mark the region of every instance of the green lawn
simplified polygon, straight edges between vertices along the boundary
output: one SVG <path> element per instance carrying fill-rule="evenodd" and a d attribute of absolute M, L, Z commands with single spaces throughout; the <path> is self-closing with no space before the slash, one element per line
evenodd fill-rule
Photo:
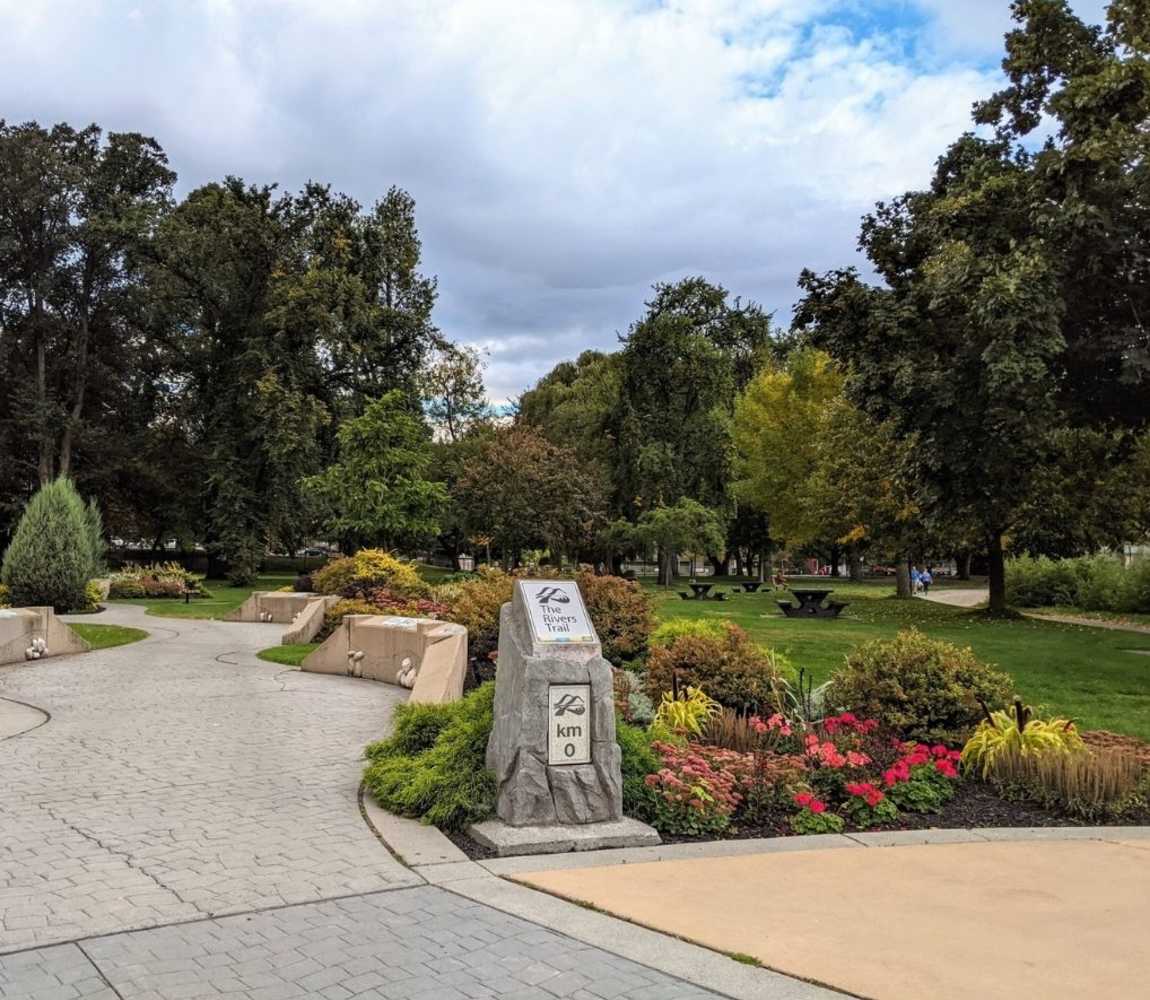
<path fill-rule="evenodd" d="M 307 655 L 319 647 L 319 643 L 312 644 L 287 644 L 269 647 L 256 653 L 258 657 L 267 661 L 283 665 L 296 667 L 300 665 Z"/>
<path fill-rule="evenodd" d="M 88 623 L 70 624 L 71 628 L 95 650 L 109 648 L 137 642 L 147 637 L 148 633 L 141 629 L 116 625 Z"/>
<path fill-rule="evenodd" d="M 275 590 L 292 583 L 294 575 L 268 575 L 259 577 L 253 586 L 241 588 L 230 586 L 226 580 L 206 580 L 205 585 L 212 595 L 210 598 L 194 599 L 186 605 L 182 599 L 162 599 L 148 598 L 112 600 L 107 603 L 143 606 L 149 615 L 177 618 L 198 618 L 215 619 L 223 617 L 240 606 L 254 590 L 262 591 Z"/>
<path fill-rule="evenodd" d="M 734 596 L 725 602 L 684 601 L 674 591 L 651 586 L 660 618 L 705 617 L 732 621 L 746 629 L 755 639 L 785 652 L 797 666 L 808 668 L 818 682 L 826 679 L 855 645 L 868 639 L 893 636 L 899 629 L 913 625 L 929 635 L 972 647 L 977 655 L 1012 674 L 1023 697 L 1049 711 L 1074 718 L 1086 728 L 1104 728 L 1150 739 L 1150 655 L 1139 655 L 1130 650 L 1150 650 L 1150 635 L 1030 620 L 989 620 L 980 614 L 919 599 L 897 601 L 890 582 L 851 583 L 828 579 L 824 585 L 835 590 L 835 598 L 851 602 L 839 620 L 794 620 L 783 617 L 775 602 L 786 595 L 769 592 Z M 794 581 L 794 587 L 816 586 L 816 582 Z M 730 585 L 720 580 L 715 586 L 727 590 Z"/>

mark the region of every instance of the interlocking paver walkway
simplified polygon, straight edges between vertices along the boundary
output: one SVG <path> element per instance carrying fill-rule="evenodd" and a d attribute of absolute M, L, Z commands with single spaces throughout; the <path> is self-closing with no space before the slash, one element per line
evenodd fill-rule
<path fill-rule="evenodd" d="M 145 618 L 141 609 L 120 607 L 97 620 L 139 625 L 154 633 L 146 642 L 86 655 L 0 668 L 0 696 L 41 706 L 52 721 L 0 743 L 0 998 L 36 1000 L 173 1000 L 196 997 L 422 1000 L 552 1000 L 709 1000 L 713 993 L 432 885 L 393 859 L 363 822 L 357 800 L 361 747 L 386 731 L 391 708 L 406 692 L 372 682 L 295 672 L 258 660 L 253 653 L 278 640 L 275 626 Z"/>
<path fill-rule="evenodd" d="M 0 695 L 39 706 L 51 714 L 51 722 L 0 744 L 0 953 L 124 929 L 378 890 L 421 881 L 381 848 L 359 815 L 356 797 L 362 745 L 384 732 L 392 706 L 404 696 L 397 688 L 364 681 L 295 672 L 254 658 L 254 651 L 275 643 L 280 630 L 273 626 L 146 618 L 140 609 L 126 606 L 98 619 L 137 623 L 154 634 L 147 642 L 88 654 L 0 668 Z"/>
<path fill-rule="evenodd" d="M 715 994 L 435 887 L 426 886 L 158 928 L 85 941 L 82 949 L 68 945 L 0 957 L 0 996 L 46 1000 L 50 997 L 87 997 L 150 1000 L 225 996 L 253 1000 L 322 996 L 326 1000 L 467 1000 L 486 997 L 521 1000 L 713 1000 Z"/>

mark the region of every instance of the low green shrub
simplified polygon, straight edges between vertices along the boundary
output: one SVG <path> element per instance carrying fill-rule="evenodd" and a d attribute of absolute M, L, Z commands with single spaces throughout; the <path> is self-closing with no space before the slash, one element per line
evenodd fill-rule
<path fill-rule="evenodd" d="M 616 739 L 621 751 L 623 811 L 625 815 L 647 822 L 651 821 L 655 812 L 654 791 L 646 782 L 647 775 L 657 772 L 661 765 L 660 758 L 653 748 L 651 736 L 645 729 L 629 724 L 621 718 L 616 719 Z"/>
<path fill-rule="evenodd" d="M 1105 611 L 1119 613 L 1150 612 L 1150 559 L 1137 559 L 1128 568 L 1117 556 L 1097 555 L 1066 559 L 1034 558 L 1025 556 L 1010 560 L 1006 568 L 1007 599 L 1012 604 L 1024 607 L 1072 606 L 1091 611 Z"/>
<path fill-rule="evenodd" d="M 88 582 L 85 587 L 85 597 L 86 601 L 85 610 L 94 610 L 99 608 L 102 597 L 102 589 L 100 583 L 94 580 Z"/>
<path fill-rule="evenodd" d="M 494 683 L 480 686 L 459 701 L 443 706 L 405 704 L 395 708 L 395 735 L 367 747 L 368 764 L 363 775 L 366 787 L 384 809 L 448 830 L 458 830 L 494 815 L 496 787 L 493 773 L 486 766 L 486 750 L 493 723 Z"/>
<path fill-rule="evenodd" d="M 833 675 L 825 695 L 826 704 L 847 709 L 862 716 L 875 719 L 900 736 L 930 743 L 962 744 L 984 716 L 980 704 L 1001 704 L 1010 700 L 1014 685 L 1009 676 L 978 660 L 969 647 L 961 648 L 941 640 L 931 639 L 914 629 L 901 631 L 895 638 L 874 640 L 861 644 L 847 656 L 844 666 Z"/>
<path fill-rule="evenodd" d="M 323 625 L 315 637 L 315 641 L 321 643 L 336 631 L 347 615 L 374 615 L 382 613 L 375 605 L 364 599 L 342 599 L 331 606 L 325 613 Z"/>
<path fill-rule="evenodd" d="M 10 606 L 10 591 L 6 584 L 0 584 L 0 608 L 6 608 Z"/>
<path fill-rule="evenodd" d="M 742 713 L 767 714 L 774 704 L 782 677 L 793 668 L 783 655 L 752 642 L 744 630 L 731 623 L 723 623 L 721 637 L 692 634 L 680 635 L 668 645 L 653 645 L 648 658 L 647 686 L 652 698 L 659 702 L 664 694 L 688 686 L 700 689 L 723 706 Z"/>

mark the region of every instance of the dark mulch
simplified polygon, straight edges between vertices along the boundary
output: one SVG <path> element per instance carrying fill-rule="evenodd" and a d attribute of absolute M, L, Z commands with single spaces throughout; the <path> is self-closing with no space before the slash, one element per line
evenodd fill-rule
<path fill-rule="evenodd" d="M 473 861 L 482 861 L 496 857 L 496 853 L 479 844 L 462 832 L 444 831 L 446 836 Z"/>

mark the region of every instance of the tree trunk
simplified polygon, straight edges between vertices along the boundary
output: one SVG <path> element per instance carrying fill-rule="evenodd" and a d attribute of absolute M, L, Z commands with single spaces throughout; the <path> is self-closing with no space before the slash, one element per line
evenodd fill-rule
<path fill-rule="evenodd" d="M 735 575 L 740 578 L 744 576 L 744 570 L 743 551 L 740 545 L 735 548 Z"/>
<path fill-rule="evenodd" d="M 998 532 L 992 532 L 988 537 L 988 568 L 989 602 L 988 607 L 991 612 L 1005 612 L 1007 608 L 1005 585 L 1005 560 L 1002 542 L 1002 534 Z"/>
<path fill-rule="evenodd" d="M 896 596 L 901 599 L 908 599 L 913 597 L 911 586 L 909 560 L 905 558 L 899 558 L 896 563 Z"/>
<path fill-rule="evenodd" d="M 849 579 L 853 582 L 861 582 L 863 579 L 863 562 L 861 553 L 855 545 L 851 545 L 848 550 Z"/>
<path fill-rule="evenodd" d="M 89 313 L 93 279 L 91 260 L 88 261 L 83 281 L 79 336 L 75 350 L 72 392 L 73 402 L 63 430 L 59 451 L 59 475 L 70 476 L 74 435 L 82 417 L 89 370 L 88 360 L 90 337 Z"/>
<path fill-rule="evenodd" d="M 54 479 L 53 458 L 53 437 L 47 425 L 47 402 L 46 345 L 41 324 L 37 320 L 36 349 L 36 394 L 39 428 L 39 454 L 38 471 L 41 485 L 45 485 Z"/>
<path fill-rule="evenodd" d="M 842 552 L 840 545 L 835 544 L 831 546 L 830 555 L 830 577 L 835 578 L 840 577 L 840 563 Z"/>
<path fill-rule="evenodd" d="M 770 554 L 768 549 L 764 548 L 759 551 L 758 556 L 758 573 L 757 577 L 760 582 L 766 582 L 769 576 L 770 562 Z"/>
<path fill-rule="evenodd" d="M 972 551 L 968 550 L 963 550 L 958 556 L 956 560 L 957 578 L 961 580 L 970 580 L 971 576 Z"/>
<path fill-rule="evenodd" d="M 674 553 L 670 550 L 663 547 L 659 547 L 657 556 L 658 562 L 658 584 L 665 587 L 672 585 L 674 576 Z"/>
<path fill-rule="evenodd" d="M 718 577 L 727 575 L 728 563 L 727 559 L 720 559 L 714 556 L 708 557 L 712 565 L 713 576 Z"/>

